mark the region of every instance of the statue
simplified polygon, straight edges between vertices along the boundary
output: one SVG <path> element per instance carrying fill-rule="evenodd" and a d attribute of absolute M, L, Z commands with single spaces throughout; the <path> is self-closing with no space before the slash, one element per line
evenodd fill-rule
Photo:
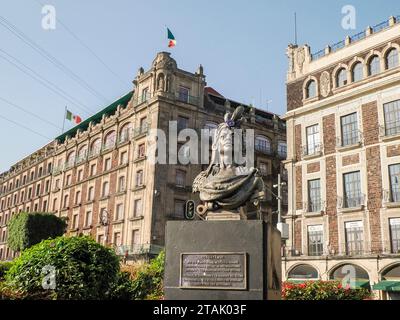
<path fill-rule="evenodd" d="M 253 202 L 254 205 L 258 205 L 260 199 L 263 199 L 265 195 L 264 189 L 265 189 L 264 183 L 257 169 L 238 165 L 232 162 L 233 140 L 233 135 L 234 129 L 240 129 L 241 125 L 244 120 L 242 116 L 244 111 L 244 107 L 240 106 L 232 113 L 227 112 L 224 118 L 225 122 L 220 124 L 215 131 L 212 149 L 212 154 L 211 161 L 208 168 L 197 176 L 193 183 L 193 192 L 200 192 L 200 199 L 203 203 L 198 206 L 197 210 L 200 215 L 205 215 L 208 210 L 214 212 L 223 210 L 227 211 L 241 209 L 245 208 L 248 203 Z"/>

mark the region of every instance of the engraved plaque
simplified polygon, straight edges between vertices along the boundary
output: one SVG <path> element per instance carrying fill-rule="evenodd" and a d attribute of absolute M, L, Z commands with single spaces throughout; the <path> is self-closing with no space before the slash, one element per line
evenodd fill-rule
<path fill-rule="evenodd" d="M 246 253 L 181 253 L 180 287 L 183 289 L 204 289 L 227 290 L 247 290 L 246 257 Z"/>

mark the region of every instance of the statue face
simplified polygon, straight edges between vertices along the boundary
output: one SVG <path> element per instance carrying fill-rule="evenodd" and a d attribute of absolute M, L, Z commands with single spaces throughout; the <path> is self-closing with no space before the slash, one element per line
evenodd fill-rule
<path fill-rule="evenodd" d="M 220 152 L 231 152 L 233 148 L 233 133 L 231 129 L 227 127 L 222 128 L 220 133 L 219 140 L 219 148 Z"/>

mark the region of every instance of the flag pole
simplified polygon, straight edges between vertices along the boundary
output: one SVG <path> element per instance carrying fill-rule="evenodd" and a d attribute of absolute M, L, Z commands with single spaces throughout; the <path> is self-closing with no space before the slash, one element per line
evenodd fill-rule
<path fill-rule="evenodd" d="M 67 113 L 67 106 L 65 106 L 65 110 L 64 115 L 62 129 L 62 135 L 64 133 L 65 123 L 65 121 Z"/>

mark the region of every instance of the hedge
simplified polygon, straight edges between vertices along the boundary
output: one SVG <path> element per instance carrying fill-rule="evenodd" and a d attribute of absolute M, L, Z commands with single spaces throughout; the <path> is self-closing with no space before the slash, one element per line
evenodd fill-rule
<path fill-rule="evenodd" d="M 8 225 L 8 236 L 7 245 L 14 251 L 21 251 L 49 238 L 54 238 L 63 235 L 67 227 L 67 223 L 65 219 L 57 217 L 53 214 L 47 213 L 26 213 L 22 212 L 12 217 Z"/>

